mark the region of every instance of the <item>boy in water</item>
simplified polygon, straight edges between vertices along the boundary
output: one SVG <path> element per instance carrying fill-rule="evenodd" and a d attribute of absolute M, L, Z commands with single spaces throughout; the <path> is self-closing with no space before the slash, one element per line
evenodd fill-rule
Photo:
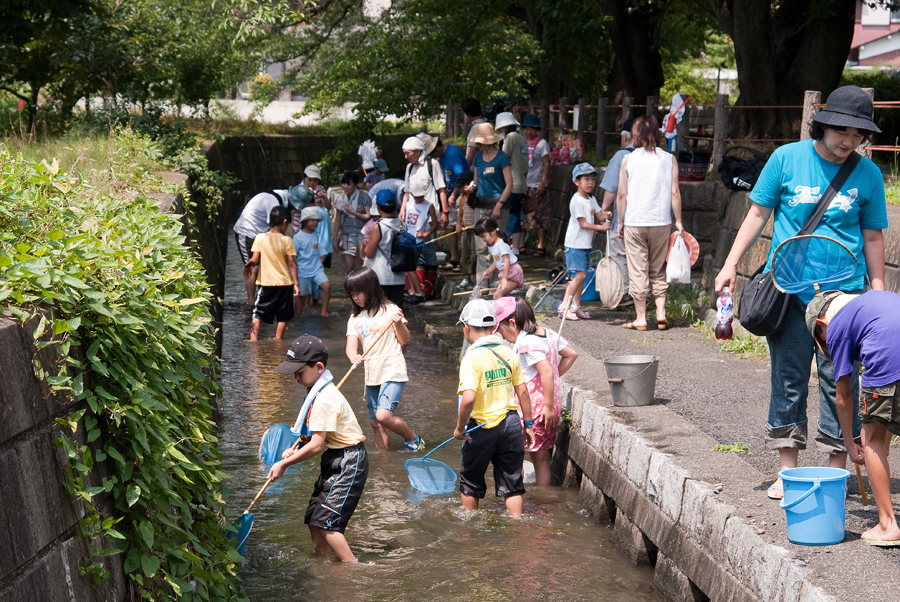
<path fill-rule="evenodd" d="M 824 354 L 832 358 L 836 387 L 836 408 L 845 445 L 852 461 L 860 465 L 864 461 L 878 512 L 879 524 L 863 533 L 860 538 L 874 546 L 900 546 L 900 531 L 892 507 L 888 456 L 893 435 L 900 435 L 900 355 L 896 351 L 896 342 L 900 334 L 900 295 L 888 291 L 872 290 L 859 296 L 836 291 L 818 293 L 807 307 L 806 324 Z M 867 368 L 861 375 L 859 402 L 859 418 L 862 424 L 861 435 L 862 447 L 852 438 L 854 401 L 851 391 L 850 375 L 857 360 Z"/>
<path fill-rule="evenodd" d="M 530 447 L 534 441 L 530 400 L 517 356 L 494 333 L 497 321 L 496 314 L 491 303 L 483 299 L 475 299 L 466 305 L 460 317 L 464 335 L 470 346 L 461 362 L 458 390 L 461 399 L 454 437 L 463 441 L 461 453 L 460 486 L 462 505 L 469 510 L 476 510 L 486 493 L 485 473 L 489 463 L 494 466 L 495 494 L 505 499 L 506 508 L 511 515 L 521 515 L 523 511 L 523 495 L 525 491 L 522 473 L 526 441 Z M 516 395 L 522 408 L 523 420 L 519 419 Z M 483 425 L 467 435 L 466 431 L 478 425 Z"/>
<path fill-rule="evenodd" d="M 270 230 L 256 236 L 251 249 L 252 255 L 245 265 L 246 269 L 256 264 L 260 265 L 256 283 L 258 287 L 253 308 L 251 325 L 250 340 L 257 341 L 261 321 L 270 324 L 277 321 L 275 339 L 282 339 L 287 323 L 294 315 L 293 297 L 299 296 L 299 287 L 297 279 L 295 258 L 296 254 L 292 240 L 284 234 L 290 226 L 290 210 L 281 205 L 271 208 L 268 221 Z"/>
<path fill-rule="evenodd" d="M 318 478 L 306 512 L 305 519 L 316 551 L 323 554 L 333 552 L 342 562 L 357 562 L 343 533 L 360 499 L 368 474 L 368 462 L 363 433 L 350 405 L 334 384 L 332 374 L 327 370 L 328 350 L 322 341 L 310 335 L 303 335 L 294 341 L 288 349 L 286 360 L 275 368 L 276 372 L 287 375 L 293 374 L 296 381 L 309 390 L 292 432 L 306 441 L 300 448 L 284 452 L 283 459 L 272 466 L 267 477 L 274 480 L 281 477 L 288 466 L 313 458 L 323 450 Z"/>

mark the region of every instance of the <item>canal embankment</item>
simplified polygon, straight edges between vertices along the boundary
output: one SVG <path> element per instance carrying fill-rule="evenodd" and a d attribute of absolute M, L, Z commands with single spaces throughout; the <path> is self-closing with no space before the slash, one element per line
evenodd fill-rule
<path fill-rule="evenodd" d="M 579 499 L 598 521 L 608 526 L 625 554 L 635 563 L 655 566 L 657 589 L 672 601 L 719 600 L 803 601 L 896 599 L 897 552 L 868 547 L 858 535 L 877 521 L 875 512 L 863 510 L 855 477 L 849 480 L 846 540 L 839 545 L 813 548 L 788 542 L 784 511 L 765 494 L 778 469 L 776 454 L 765 449 L 764 434 L 769 391 L 769 363 L 722 352 L 717 344 L 683 321 L 666 332 L 635 332 L 620 327 L 634 312 L 601 310 L 597 304 L 586 305 L 596 319 L 567 324 L 563 336 L 579 351 L 579 359 L 563 380 L 565 404 L 572 414 L 568 431 L 560 437 L 554 460 L 555 475 L 564 486 L 579 487 Z M 635 408 L 614 407 L 602 359 L 625 354 L 654 355 L 661 360 L 654 405 Z M 468 296 L 452 297 L 454 280 L 444 273 L 439 278 L 443 298 L 408 310 L 450 362 L 457 362 L 462 339 L 456 319 Z M 801 456 L 802 465 L 824 465 L 828 460 L 811 445 Z M 713 451 L 718 445 L 747 445 L 746 454 Z M 555 264 L 530 261 L 531 279 Z M 816 428 L 817 408 L 810 407 L 810 429 Z M 810 392 L 811 406 L 818 397 L 817 389 Z M 559 320 L 551 319 L 547 326 L 559 328 Z"/>

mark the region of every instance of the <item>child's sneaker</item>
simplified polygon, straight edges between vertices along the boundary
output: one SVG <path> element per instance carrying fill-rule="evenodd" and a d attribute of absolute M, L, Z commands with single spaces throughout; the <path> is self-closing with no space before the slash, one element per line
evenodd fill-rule
<path fill-rule="evenodd" d="M 470 289 L 472 285 L 469 280 L 464 278 L 456 287 L 457 290 L 465 290 Z"/>
<path fill-rule="evenodd" d="M 408 442 L 404 442 L 404 451 L 414 452 L 423 451 L 425 447 L 425 443 L 423 439 L 418 435 L 417 435 L 415 440 Z"/>
<path fill-rule="evenodd" d="M 423 295 L 411 294 L 406 304 L 413 305 L 417 305 L 425 302 L 425 299 Z"/>

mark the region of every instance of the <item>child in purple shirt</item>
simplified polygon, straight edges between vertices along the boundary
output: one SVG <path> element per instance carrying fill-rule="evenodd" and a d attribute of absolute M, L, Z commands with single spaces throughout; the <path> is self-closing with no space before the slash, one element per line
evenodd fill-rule
<path fill-rule="evenodd" d="M 900 332 L 900 295 L 888 291 L 872 290 L 860 295 L 831 291 L 817 294 L 808 307 L 806 315 L 807 325 L 824 354 L 832 356 L 836 386 L 836 406 L 844 441 L 852 461 L 858 464 L 865 462 L 866 468 L 879 516 L 879 524 L 863 533 L 860 537 L 870 545 L 889 546 L 900 545 L 900 531 L 892 508 L 888 456 L 893 435 L 900 435 L 900 357 L 896 347 Z M 866 369 L 861 378 L 859 418 L 862 424 L 862 447 L 852 439 L 852 415 L 853 401 L 851 397 L 850 378 L 855 361 L 860 361 Z"/>

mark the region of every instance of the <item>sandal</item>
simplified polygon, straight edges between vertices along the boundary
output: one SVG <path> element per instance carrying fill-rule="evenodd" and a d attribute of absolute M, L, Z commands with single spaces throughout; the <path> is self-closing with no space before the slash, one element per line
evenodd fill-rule
<path fill-rule="evenodd" d="M 458 273 L 461 271 L 460 263 L 459 261 L 458 261 L 451 262 L 452 266 L 451 272 Z"/>
<path fill-rule="evenodd" d="M 452 270 L 454 266 L 452 261 L 447 261 L 445 264 L 440 266 L 440 269 L 445 270 Z"/>
<path fill-rule="evenodd" d="M 633 321 L 623 324 L 623 328 L 631 330 L 644 331 L 648 330 L 646 325 L 640 326 L 635 325 Z"/>
<path fill-rule="evenodd" d="M 546 250 L 542 248 L 538 248 L 534 253 L 533 256 L 536 257 L 545 257 L 546 255 Z"/>
<path fill-rule="evenodd" d="M 667 330 L 668 326 L 668 321 L 666 320 L 662 320 L 657 323 L 658 330 L 663 331 Z"/>
<path fill-rule="evenodd" d="M 577 321 L 581 319 L 578 316 L 570 310 L 564 313 L 562 310 L 558 310 L 558 318 L 573 321 Z"/>
<path fill-rule="evenodd" d="M 784 495 L 783 487 L 772 484 L 767 490 L 767 497 L 774 500 L 779 500 L 783 499 Z"/>
<path fill-rule="evenodd" d="M 584 311 L 580 308 L 577 308 L 575 311 L 576 316 L 580 319 L 585 320 L 591 320 L 592 318 L 588 313 Z"/>

